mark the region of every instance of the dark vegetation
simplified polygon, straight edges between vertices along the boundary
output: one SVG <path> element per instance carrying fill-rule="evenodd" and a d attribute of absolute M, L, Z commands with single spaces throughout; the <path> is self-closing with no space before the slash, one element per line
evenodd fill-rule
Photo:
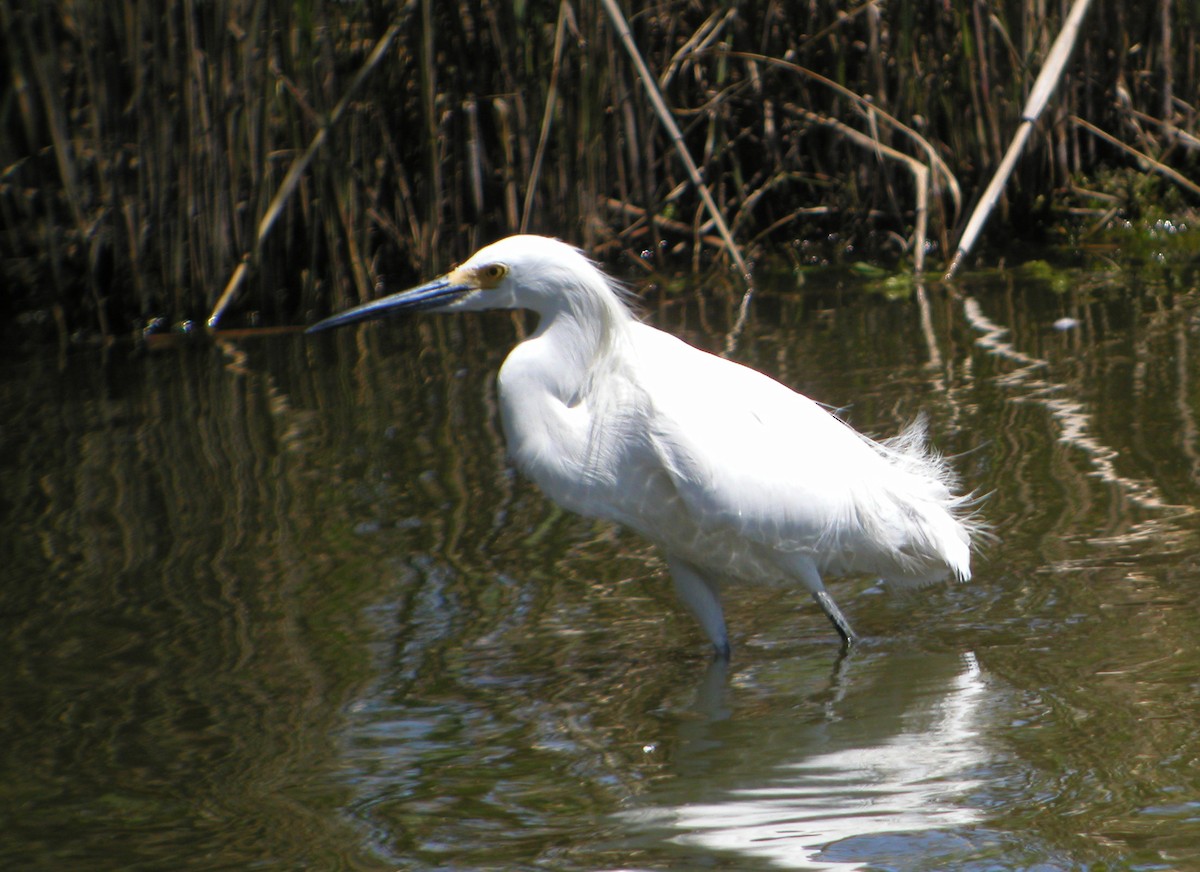
<path fill-rule="evenodd" d="M 369 296 L 381 274 L 401 282 L 439 270 L 486 241 L 521 229 L 562 236 L 607 259 L 631 253 L 649 268 L 684 270 L 725 259 L 715 230 L 600 0 L 411 0 L 407 3 L 204 0 L 0 1 L 0 245 L 1 317 L 64 332 L 119 333 L 153 320 L 205 319 L 227 290 L 228 323 L 288 323 Z M 1009 143 L 1025 98 L 1070 4 L 1049 0 L 901 2 L 623 2 L 621 8 L 716 202 L 748 259 L 779 258 L 797 265 L 847 258 L 913 265 L 917 166 L 928 172 L 928 264 L 945 264 L 970 207 Z M 1197 95 L 1200 91 L 1200 7 L 1192 0 L 1094 1 L 1067 69 L 986 234 L 992 240 L 1032 234 L 1087 233 L 1167 209 L 1179 224 L 1200 205 Z"/>

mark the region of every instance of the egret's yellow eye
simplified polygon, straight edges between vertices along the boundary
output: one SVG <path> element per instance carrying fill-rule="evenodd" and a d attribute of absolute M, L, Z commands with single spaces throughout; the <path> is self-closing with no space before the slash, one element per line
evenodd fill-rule
<path fill-rule="evenodd" d="M 477 274 L 479 286 L 484 289 L 490 289 L 496 287 L 505 277 L 508 273 L 508 268 L 505 264 L 495 263 L 486 266 L 480 269 Z"/>

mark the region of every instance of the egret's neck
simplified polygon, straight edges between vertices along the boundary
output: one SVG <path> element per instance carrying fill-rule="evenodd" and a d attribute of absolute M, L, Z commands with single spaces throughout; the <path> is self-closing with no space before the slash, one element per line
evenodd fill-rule
<path fill-rule="evenodd" d="M 593 424 L 605 419 L 605 411 L 621 404 L 623 387 L 631 383 L 624 372 L 629 360 L 630 335 L 635 324 L 633 316 L 612 290 L 605 286 L 602 293 L 580 294 L 538 308 L 540 320 L 536 331 L 510 353 L 499 374 L 500 407 L 510 456 L 553 500 L 573 510 L 586 512 L 586 490 L 594 483 L 603 449 Z"/>
<path fill-rule="evenodd" d="M 604 377 L 611 374 L 622 358 L 621 352 L 634 319 L 629 309 L 607 285 L 594 288 L 579 288 L 560 296 L 538 311 L 539 322 L 533 334 L 514 351 L 512 357 L 538 367 L 544 386 L 561 402 L 573 405 L 593 394 Z M 597 284 L 603 283 L 603 279 L 597 277 Z"/>

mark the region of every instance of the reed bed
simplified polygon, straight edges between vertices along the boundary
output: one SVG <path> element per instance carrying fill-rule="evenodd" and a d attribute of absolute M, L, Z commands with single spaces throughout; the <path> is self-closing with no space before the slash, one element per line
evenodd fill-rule
<path fill-rule="evenodd" d="M 327 3 L 250 0 L 116 0 L 108 3 L 0 0 L 4 73 L 0 133 L 0 275 L 4 315 L 108 335 L 164 320 L 203 319 L 213 313 L 243 323 L 285 323 L 370 296 L 377 281 L 402 282 L 441 268 L 493 237 L 523 230 L 567 237 L 605 258 L 631 252 L 650 268 L 682 269 L 727 261 L 716 209 L 746 259 L 780 255 L 800 264 L 841 257 L 947 261 L 970 206 L 1002 157 L 1069 3 L 1049 0 L 825 3 L 566 0 L 487 0 Z M 999 240 L 1024 227 L 1066 217 L 1099 223 L 1143 206 L 1144 187 L 1095 183 L 1125 173 L 1150 174 L 1184 206 L 1195 210 L 1200 144 L 1195 95 L 1200 92 L 1200 7 L 1176 0 L 1093 4 L 1046 112 L 1038 120 L 988 233 Z M 634 63 L 608 6 L 622 15 L 646 71 Z M 678 128 L 677 140 L 654 105 L 656 89 Z M 692 157 L 704 185 L 690 176 L 680 148 Z"/>

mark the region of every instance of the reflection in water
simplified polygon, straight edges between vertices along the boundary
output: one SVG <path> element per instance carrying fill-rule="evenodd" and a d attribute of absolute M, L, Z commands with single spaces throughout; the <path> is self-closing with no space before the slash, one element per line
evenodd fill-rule
<path fill-rule="evenodd" d="M 919 662 L 927 672 L 910 676 L 905 695 L 911 694 L 903 713 L 881 712 L 867 724 L 861 714 L 852 724 L 833 716 L 813 731 L 811 754 L 803 746 L 781 748 L 778 760 L 756 755 L 754 771 L 739 773 L 739 780 L 750 784 L 722 791 L 719 799 L 702 798 L 676 805 L 642 807 L 626 816 L 641 825 L 666 825 L 680 832 L 673 841 L 690 847 L 732 852 L 793 869 L 857 869 L 863 861 L 881 862 L 888 850 L 887 834 L 915 834 L 976 823 L 983 813 L 962 800 L 980 784 L 981 771 L 995 754 L 980 737 L 977 711 L 987 687 L 974 653 L 962 655 L 957 672 L 949 677 L 928 672 L 930 661 L 905 658 L 910 665 Z M 850 656 L 834 683 L 837 697 L 855 694 L 855 655 Z M 712 744 L 701 742 L 698 753 L 711 757 Z M 868 678 L 878 679 L 879 664 L 869 664 Z M 680 766 L 687 766 L 688 745 L 679 751 Z M 735 738 L 753 742 L 752 736 L 738 734 Z M 811 731 L 795 730 L 797 740 Z M 839 708 L 836 701 L 828 706 L 832 714 Z M 898 850 L 901 861 L 907 849 Z"/>
<path fill-rule="evenodd" d="M 1184 533 L 1174 521 L 1196 510 L 1190 505 L 1170 505 L 1153 482 L 1120 474 L 1117 467 L 1119 452 L 1095 435 L 1091 424 L 1094 412 L 1068 385 L 1051 379 L 1051 362 L 1020 351 L 1009 338 L 1010 331 L 986 316 L 978 300 L 968 297 L 963 302 L 963 310 L 968 323 L 978 332 L 977 344 L 1015 368 L 995 379 L 996 384 L 1013 391 L 1015 400 L 1040 404 L 1048 410 L 1057 428 L 1059 440 L 1079 450 L 1088 460 L 1096 477 L 1116 487 L 1137 506 L 1154 511 L 1154 516 L 1134 525 L 1118 535 L 1095 539 L 1097 543 L 1117 544 L 1138 540 L 1156 539 L 1161 548 L 1167 538 L 1175 542 Z M 1184 420 L 1193 421 L 1193 416 L 1187 415 Z"/>

